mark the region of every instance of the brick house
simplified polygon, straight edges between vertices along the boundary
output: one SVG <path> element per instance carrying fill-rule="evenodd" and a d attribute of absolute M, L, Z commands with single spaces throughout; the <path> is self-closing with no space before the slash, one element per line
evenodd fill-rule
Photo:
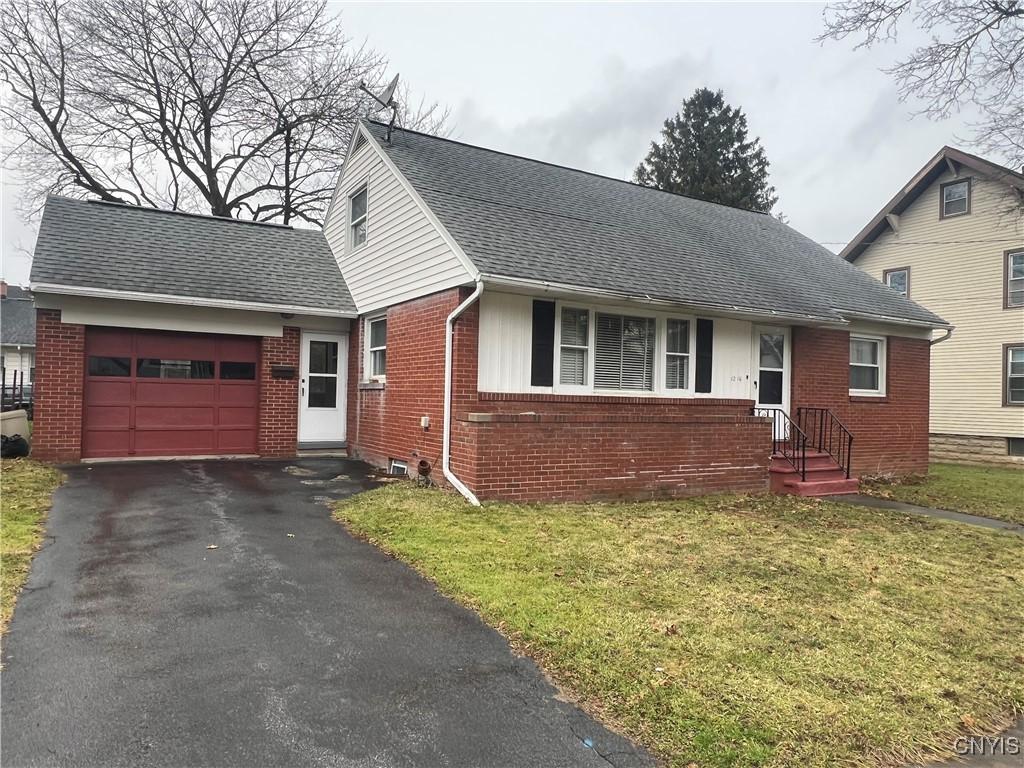
<path fill-rule="evenodd" d="M 856 474 L 927 471 L 930 334 L 946 322 L 769 216 L 651 190 L 633 184 L 412 132 L 364 121 L 354 133 L 322 233 L 112 204 L 51 198 L 44 212 L 31 279 L 39 308 L 36 456 L 61 462 L 104 457 L 195 455 L 289 456 L 306 449 L 346 447 L 350 455 L 395 472 L 424 471 L 472 499 L 556 499 L 670 496 L 730 490 L 838 493 L 856 487 Z"/>

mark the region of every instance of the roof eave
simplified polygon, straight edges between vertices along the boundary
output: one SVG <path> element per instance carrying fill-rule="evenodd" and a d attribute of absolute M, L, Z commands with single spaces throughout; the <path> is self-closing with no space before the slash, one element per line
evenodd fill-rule
<path fill-rule="evenodd" d="M 29 287 L 34 293 L 145 302 L 248 311 L 344 318 L 350 319 L 358 316 L 355 311 L 335 310 L 327 308 L 285 304 L 254 302 L 204 297 L 149 293 L 39 282 L 33 282 Z"/>
<path fill-rule="evenodd" d="M 867 313 L 845 310 L 837 310 L 845 319 L 866 320 L 887 324 L 902 325 L 922 328 L 941 329 L 953 329 L 955 326 L 939 318 L 935 321 L 922 320 L 903 318 L 896 316 L 890 316 L 871 313 Z"/>

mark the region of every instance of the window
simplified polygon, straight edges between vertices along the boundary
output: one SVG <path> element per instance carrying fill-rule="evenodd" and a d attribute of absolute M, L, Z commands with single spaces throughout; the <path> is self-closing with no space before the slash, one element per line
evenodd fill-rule
<path fill-rule="evenodd" d="M 383 381 L 386 376 L 386 353 L 387 321 L 386 316 L 367 320 L 367 360 L 366 364 L 370 380 Z"/>
<path fill-rule="evenodd" d="M 232 362 L 224 361 L 220 363 L 220 379 L 225 380 L 255 380 L 256 364 L 253 362 Z"/>
<path fill-rule="evenodd" d="M 883 280 L 886 285 L 901 295 L 905 297 L 909 296 L 909 267 L 883 271 Z"/>
<path fill-rule="evenodd" d="M 885 373 L 884 369 L 885 351 L 885 340 L 881 338 L 863 337 L 850 337 L 850 364 L 849 387 L 851 394 L 874 395 L 882 395 L 885 391 Z"/>
<path fill-rule="evenodd" d="M 335 408 L 337 404 L 338 370 L 338 342 L 311 339 L 308 343 L 308 386 L 309 392 L 307 402 L 307 408 Z"/>
<path fill-rule="evenodd" d="M 392 458 L 389 461 L 389 465 L 388 474 L 395 476 L 408 476 L 408 467 L 407 462 Z"/>
<path fill-rule="evenodd" d="M 940 218 L 946 218 L 970 213 L 970 179 L 965 179 L 940 185 Z"/>
<path fill-rule="evenodd" d="M 214 361 L 143 358 L 137 360 L 137 376 L 145 378 L 178 379 L 214 379 Z"/>
<path fill-rule="evenodd" d="M 606 389 L 652 391 L 654 382 L 653 370 L 654 366 L 655 320 L 648 317 L 635 317 L 598 313 L 596 320 L 596 346 L 594 383 L 596 388 Z"/>
<path fill-rule="evenodd" d="M 1024 457 L 1024 438 L 1007 438 L 1007 450 L 1009 456 L 1015 456 Z"/>
<path fill-rule="evenodd" d="M 1024 306 L 1024 250 L 1018 251 L 1009 251 L 1005 253 L 1005 293 L 1004 307 L 1007 308 Z"/>
<path fill-rule="evenodd" d="M 566 307 L 562 309 L 561 314 L 559 383 L 567 385 L 585 385 L 587 381 L 589 338 L 589 310 Z"/>
<path fill-rule="evenodd" d="M 365 243 L 367 239 L 367 189 L 364 187 L 350 197 L 350 230 L 352 249 L 357 248 Z"/>
<path fill-rule="evenodd" d="M 109 376 L 126 377 L 131 375 L 131 361 L 130 357 L 120 357 L 90 356 L 88 359 L 88 374 L 91 376 Z"/>
<path fill-rule="evenodd" d="M 688 389 L 689 385 L 690 349 L 689 345 L 690 325 L 689 321 L 669 318 L 667 322 L 666 351 L 666 370 L 665 385 L 668 390 Z"/>
<path fill-rule="evenodd" d="M 1024 345 L 1009 345 L 1004 346 L 1004 379 L 1005 383 L 1004 396 L 1004 405 L 1024 406 Z"/>

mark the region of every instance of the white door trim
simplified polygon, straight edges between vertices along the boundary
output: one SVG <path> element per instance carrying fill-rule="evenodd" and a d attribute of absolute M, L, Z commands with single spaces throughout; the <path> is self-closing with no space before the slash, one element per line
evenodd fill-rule
<path fill-rule="evenodd" d="M 298 411 L 298 441 L 300 445 L 321 445 L 334 447 L 344 443 L 346 438 L 348 351 L 349 335 L 345 334 L 302 330 L 300 345 L 300 373 Z M 309 407 L 310 392 L 309 349 L 312 341 L 332 342 L 337 344 L 338 356 L 336 374 L 316 373 L 311 376 L 335 378 L 335 407 Z"/>

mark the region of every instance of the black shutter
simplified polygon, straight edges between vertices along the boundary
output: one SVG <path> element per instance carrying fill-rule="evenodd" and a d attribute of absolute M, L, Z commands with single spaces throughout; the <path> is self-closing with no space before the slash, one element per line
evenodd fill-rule
<path fill-rule="evenodd" d="M 713 338 L 713 320 L 698 318 L 696 322 L 696 358 L 695 391 L 699 393 L 710 393 L 712 389 L 712 360 Z"/>
<path fill-rule="evenodd" d="M 533 300 L 532 323 L 531 370 L 531 386 L 553 386 L 553 374 L 555 322 L 555 303 L 550 301 Z"/>

